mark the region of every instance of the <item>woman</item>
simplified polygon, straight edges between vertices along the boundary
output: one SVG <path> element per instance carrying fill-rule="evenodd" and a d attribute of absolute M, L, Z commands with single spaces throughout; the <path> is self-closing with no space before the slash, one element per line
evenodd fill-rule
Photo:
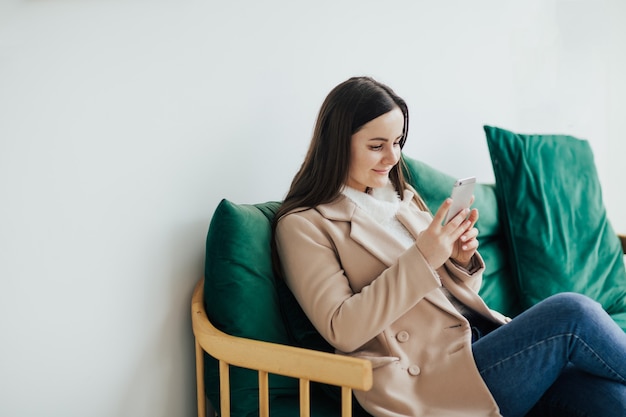
<path fill-rule="evenodd" d="M 549 298 L 512 320 L 488 308 L 478 294 L 484 263 L 477 250 L 476 209 L 462 211 L 444 226 L 443 222 L 452 201 L 446 200 L 432 217 L 415 190 L 403 180 L 401 150 L 407 138 L 409 117 L 406 103 L 388 87 L 368 77 L 351 78 L 333 89 L 322 105 L 308 152 L 276 217 L 274 243 L 275 265 L 312 323 L 338 353 L 370 359 L 374 369 L 374 383 L 371 391 L 354 393 L 362 407 L 374 416 L 502 416 L 511 417 L 551 412 L 574 416 L 626 415 L 626 336 L 596 302 L 577 294 L 562 294 Z"/>

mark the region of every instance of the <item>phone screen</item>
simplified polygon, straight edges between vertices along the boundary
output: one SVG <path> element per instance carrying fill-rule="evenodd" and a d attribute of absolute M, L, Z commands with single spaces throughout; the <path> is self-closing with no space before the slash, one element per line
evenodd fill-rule
<path fill-rule="evenodd" d="M 450 198 L 453 200 L 452 204 L 446 216 L 444 223 L 447 223 L 465 208 L 468 208 L 473 194 L 476 181 L 476 177 L 470 177 L 468 178 L 460 179 L 456 181 L 453 187 Z"/>

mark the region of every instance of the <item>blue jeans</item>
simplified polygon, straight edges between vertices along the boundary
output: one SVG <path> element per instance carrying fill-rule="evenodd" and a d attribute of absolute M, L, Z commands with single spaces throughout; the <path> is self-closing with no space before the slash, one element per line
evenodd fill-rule
<path fill-rule="evenodd" d="M 563 293 L 551 297 L 534 306 L 511 321 L 477 340 L 472 346 L 475 360 L 482 377 L 499 406 L 504 417 L 541 416 L 593 417 L 626 416 L 626 334 L 610 317 L 597 302 L 579 294 Z"/>

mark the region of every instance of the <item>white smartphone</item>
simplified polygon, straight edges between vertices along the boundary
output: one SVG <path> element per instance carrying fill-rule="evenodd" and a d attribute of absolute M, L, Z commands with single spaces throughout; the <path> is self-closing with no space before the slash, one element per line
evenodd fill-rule
<path fill-rule="evenodd" d="M 469 178 L 460 179 L 455 182 L 450 197 L 453 201 L 451 206 L 446 216 L 444 223 L 447 223 L 465 208 L 469 208 L 471 199 L 473 195 L 474 188 L 476 181 L 476 177 L 467 177 Z"/>

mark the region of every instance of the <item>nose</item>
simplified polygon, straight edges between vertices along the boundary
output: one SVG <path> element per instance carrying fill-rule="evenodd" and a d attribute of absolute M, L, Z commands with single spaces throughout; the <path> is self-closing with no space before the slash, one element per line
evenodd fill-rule
<path fill-rule="evenodd" d="M 400 148 L 395 146 L 391 146 L 386 148 L 383 158 L 383 163 L 391 165 L 395 165 L 399 161 L 400 155 Z"/>

